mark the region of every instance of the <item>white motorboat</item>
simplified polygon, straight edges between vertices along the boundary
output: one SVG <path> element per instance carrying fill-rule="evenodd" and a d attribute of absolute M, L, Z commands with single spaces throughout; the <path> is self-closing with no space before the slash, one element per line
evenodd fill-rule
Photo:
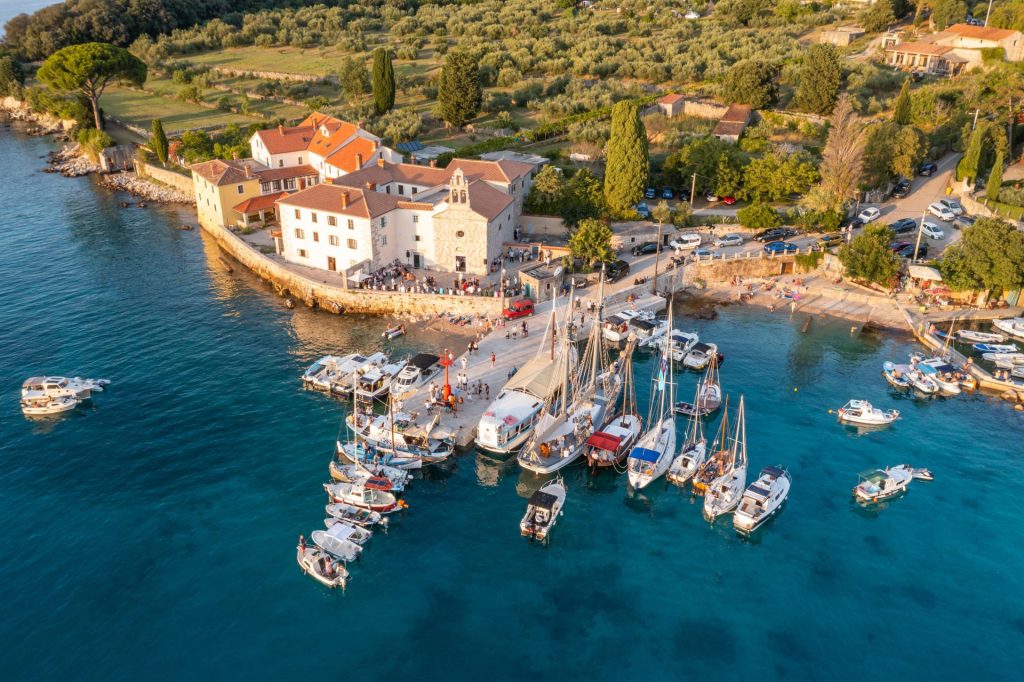
<path fill-rule="evenodd" d="M 898 389 L 909 389 L 911 385 L 907 377 L 907 375 L 911 369 L 908 365 L 898 365 L 887 360 L 883 365 L 882 373 L 889 384 Z"/>
<path fill-rule="evenodd" d="M 64 413 L 74 409 L 81 403 L 78 398 L 67 396 L 52 397 L 42 393 L 31 393 L 27 395 L 23 392 L 20 402 L 21 410 L 25 416 L 49 416 Z"/>
<path fill-rule="evenodd" d="M 702 370 L 706 368 L 713 359 L 718 357 L 718 348 L 716 344 L 712 343 L 697 342 L 685 356 L 683 360 L 684 367 L 694 370 Z"/>
<path fill-rule="evenodd" d="M 984 353 L 1005 353 L 1009 354 L 1016 353 L 1019 351 L 1018 345 L 1013 344 L 972 343 L 972 348 L 976 351 Z"/>
<path fill-rule="evenodd" d="M 405 506 L 390 492 L 391 488 L 390 482 L 382 478 L 376 478 L 360 483 L 325 483 L 324 488 L 332 502 L 348 504 L 384 514 L 393 512 Z"/>
<path fill-rule="evenodd" d="M 1017 338 L 1024 339 L 1024 318 L 1019 317 L 1015 318 L 1002 319 L 993 321 L 993 326 L 1000 331 Z"/>
<path fill-rule="evenodd" d="M 656 378 L 652 383 L 652 391 L 648 421 L 650 425 L 649 430 L 641 436 L 627 459 L 627 475 L 630 485 L 637 490 L 642 489 L 667 472 L 674 458 L 676 449 L 676 429 L 673 412 L 674 398 L 673 363 L 670 359 L 667 346 L 660 354 L 660 364 Z M 669 327 L 672 328 L 673 312 L 670 302 L 668 317 Z"/>
<path fill-rule="evenodd" d="M 872 503 L 887 499 L 903 492 L 908 486 L 913 478 L 913 469 L 907 465 L 902 464 L 883 470 L 871 470 L 863 472 L 859 475 L 859 483 L 853 490 L 854 496 L 860 501 Z"/>
<path fill-rule="evenodd" d="M 330 588 L 340 587 L 344 590 L 350 577 L 346 568 L 323 550 L 314 546 L 302 547 L 300 544 L 297 548 L 297 562 L 305 574 L 309 575 L 322 584 Z"/>
<path fill-rule="evenodd" d="M 349 523 L 366 527 L 372 526 L 378 524 L 384 526 L 388 526 L 388 519 L 377 512 L 367 509 L 343 503 L 329 503 L 325 508 L 326 513 L 332 517 Z"/>
<path fill-rule="evenodd" d="M 697 415 L 703 417 L 710 415 L 719 409 L 722 403 L 722 389 L 716 375 L 717 357 L 712 357 L 712 360 L 708 366 L 708 370 L 706 375 L 699 385 L 695 401 L 691 403 L 682 401 L 675 403 L 674 412 L 688 416 Z"/>
<path fill-rule="evenodd" d="M 404 362 L 373 366 L 369 368 L 359 376 L 356 382 L 355 394 L 357 402 L 365 404 L 371 404 L 375 401 L 384 399 L 389 396 L 392 383 L 397 375 L 406 367 Z"/>
<path fill-rule="evenodd" d="M 929 469 L 925 468 L 912 468 L 912 477 L 917 480 L 932 481 L 934 480 L 934 475 Z"/>
<path fill-rule="evenodd" d="M 623 344 L 634 331 L 631 324 L 634 320 L 639 321 L 654 322 L 655 314 L 646 310 L 625 310 L 610 316 L 604 320 L 601 326 L 603 338 L 615 344 Z"/>
<path fill-rule="evenodd" d="M 674 459 L 666 475 L 668 481 L 680 487 L 685 486 L 693 477 L 704 462 L 706 458 L 707 443 L 703 433 L 701 415 L 699 411 L 694 411 L 691 415 L 684 444 L 681 451 Z M 695 404 L 699 404 L 700 400 L 701 385 L 696 388 Z"/>
<path fill-rule="evenodd" d="M 884 410 L 874 407 L 868 400 L 852 399 L 837 411 L 839 421 L 846 423 L 874 426 L 889 424 L 899 419 L 900 413 L 896 409 Z"/>
<path fill-rule="evenodd" d="M 1006 340 L 1006 336 L 1002 334 L 983 332 L 972 330 L 961 329 L 956 331 L 955 335 L 958 340 L 970 343 L 1001 343 Z"/>
<path fill-rule="evenodd" d="M 1024 353 L 985 353 L 981 356 L 986 360 L 991 362 L 1008 366 L 1024 365 Z"/>
<path fill-rule="evenodd" d="M 922 373 L 933 380 L 942 394 L 947 395 L 957 395 L 961 393 L 961 373 L 940 358 L 926 358 L 916 354 L 913 358 L 916 368 Z"/>
<path fill-rule="evenodd" d="M 733 517 L 734 527 L 742 533 L 750 533 L 756 530 L 777 513 L 782 507 L 788 495 L 791 485 L 790 475 L 780 466 L 768 466 L 762 470 L 757 480 L 747 488 Z"/>
<path fill-rule="evenodd" d="M 346 521 L 333 516 L 328 516 L 324 520 L 325 528 L 330 529 L 336 526 L 341 525 L 346 528 L 346 536 L 348 540 L 359 545 L 364 545 L 373 537 L 373 532 L 366 528 Z"/>
<path fill-rule="evenodd" d="M 439 357 L 433 354 L 419 353 L 408 360 L 406 365 L 395 378 L 390 387 L 391 394 L 397 398 L 411 393 L 437 375 L 440 370 Z"/>
<path fill-rule="evenodd" d="M 380 450 L 367 443 L 352 442 L 344 443 L 339 440 L 336 444 L 336 455 L 349 462 L 362 464 L 367 467 L 382 464 L 387 466 L 407 470 L 421 469 L 425 461 L 418 456 L 409 454 L 401 454 L 392 450 Z"/>
<path fill-rule="evenodd" d="M 730 449 L 733 465 L 730 470 L 711 482 L 706 489 L 704 504 L 704 515 L 709 522 L 713 522 L 717 517 L 731 512 L 737 507 L 743 495 L 746 484 L 747 457 L 746 453 L 744 397 L 741 395 L 735 428 Z"/>
<path fill-rule="evenodd" d="M 410 478 L 407 470 L 380 464 L 374 465 L 363 465 L 362 463 L 342 464 L 336 459 L 332 459 L 329 465 L 329 472 L 333 480 L 350 483 L 363 483 L 371 478 L 380 477 L 388 479 L 394 492 L 403 492 Z"/>
<path fill-rule="evenodd" d="M 421 422 L 417 413 L 397 411 L 393 408 L 383 415 L 370 414 L 356 410 L 346 418 L 346 424 L 365 444 L 370 460 L 376 455 L 380 463 L 382 455 L 391 455 L 398 461 L 387 464 L 401 469 L 420 468 L 403 461 L 409 458 L 416 458 L 423 464 L 434 464 L 445 460 L 452 455 L 455 445 L 451 437 L 439 438 L 434 433 L 440 419 L 440 414 L 425 422 Z M 348 459 L 355 460 L 352 452 L 345 452 Z M 338 448 L 344 450 L 344 446 L 339 444 Z"/>
<path fill-rule="evenodd" d="M 331 380 L 336 378 L 339 366 L 357 356 L 357 354 L 352 354 L 342 357 L 330 355 L 321 357 L 307 368 L 302 377 L 302 381 L 309 387 L 324 391 L 331 391 Z"/>
<path fill-rule="evenodd" d="M 552 319 L 540 342 L 537 354 L 516 371 L 485 411 L 478 423 L 475 444 L 480 448 L 489 452 L 504 455 L 517 451 L 531 438 L 545 405 L 556 401 L 562 386 L 563 363 L 568 363 L 569 374 L 574 374 L 578 358 L 575 346 L 570 345 L 567 353 L 549 352 L 549 334 L 555 333 L 556 312 L 552 310 Z"/>
<path fill-rule="evenodd" d="M 567 491 L 561 478 L 545 484 L 529 498 L 526 512 L 520 523 L 521 535 L 547 543 L 551 532 L 564 506 Z"/>
<path fill-rule="evenodd" d="M 389 357 L 380 351 L 366 356 L 355 354 L 347 356 L 332 369 L 325 378 L 332 393 L 344 396 L 349 396 L 356 390 L 360 376 L 373 368 L 385 366 L 389 363 Z"/>
<path fill-rule="evenodd" d="M 391 340 L 405 335 L 406 329 L 404 324 L 399 323 L 388 328 L 382 333 L 382 337 Z"/>
<path fill-rule="evenodd" d="M 104 379 L 95 380 L 78 377 L 71 378 L 56 376 L 47 377 L 30 377 L 23 382 L 21 390 L 22 397 L 37 397 L 41 394 L 51 398 L 71 397 L 80 400 L 88 400 L 93 392 L 102 392 L 111 381 Z"/>
<path fill-rule="evenodd" d="M 929 395 L 933 395 L 939 392 L 939 386 L 933 378 L 916 367 L 911 367 L 906 374 L 906 378 L 911 387 L 923 394 Z"/>
<path fill-rule="evenodd" d="M 651 347 L 656 348 L 660 345 L 660 341 L 666 334 L 668 327 L 666 320 L 641 320 L 635 319 L 629 323 L 637 342 L 637 347 L 642 348 L 647 348 Z"/>
<path fill-rule="evenodd" d="M 697 332 L 687 332 L 676 329 L 672 329 L 666 336 L 661 338 L 659 346 L 661 350 L 665 350 L 665 344 L 668 343 L 670 355 L 671 359 L 676 362 L 682 362 L 691 349 L 700 341 Z"/>
<path fill-rule="evenodd" d="M 349 539 L 357 529 L 347 524 L 338 523 L 325 530 L 317 530 L 312 532 L 311 537 L 313 543 L 337 559 L 348 562 L 358 559 L 364 547 Z"/>
<path fill-rule="evenodd" d="M 1011 376 L 1017 378 L 1024 379 L 1024 366 L 1019 367 L 1015 367 L 1009 371 L 1011 371 Z"/>

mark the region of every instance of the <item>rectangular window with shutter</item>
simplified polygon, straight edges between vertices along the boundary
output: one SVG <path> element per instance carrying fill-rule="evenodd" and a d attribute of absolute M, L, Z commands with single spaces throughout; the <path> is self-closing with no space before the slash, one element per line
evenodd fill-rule
<path fill-rule="evenodd" d="M 331 226 L 337 226 L 337 220 L 335 216 L 328 216 L 327 221 L 328 225 Z"/>
<path fill-rule="evenodd" d="M 319 233 L 315 231 L 311 234 L 314 242 L 319 242 Z"/>
<path fill-rule="evenodd" d="M 329 244 L 332 246 L 339 246 L 340 242 L 339 237 L 335 235 L 329 235 Z"/>
<path fill-rule="evenodd" d="M 300 219 L 301 215 L 300 213 L 300 209 L 295 209 L 294 212 L 294 216 L 296 219 Z"/>
<path fill-rule="evenodd" d="M 349 249 L 355 250 L 358 248 L 357 241 L 354 239 L 348 239 L 347 241 L 347 245 Z"/>
<path fill-rule="evenodd" d="M 304 239 L 304 230 L 300 228 L 296 228 L 294 231 L 295 237 L 298 239 Z"/>
<path fill-rule="evenodd" d="M 311 212 L 311 222 L 316 223 L 318 222 L 317 212 Z"/>
<path fill-rule="evenodd" d="M 347 227 L 350 231 L 354 229 L 354 222 L 352 219 L 348 219 L 347 222 Z"/>

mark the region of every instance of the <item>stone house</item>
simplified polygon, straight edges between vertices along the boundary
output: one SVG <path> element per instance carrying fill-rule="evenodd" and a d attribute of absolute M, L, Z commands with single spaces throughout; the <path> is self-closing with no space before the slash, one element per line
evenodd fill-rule
<path fill-rule="evenodd" d="M 670 94 L 664 96 L 658 100 L 657 105 L 659 111 L 668 118 L 672 118 L 682 113 L 684 109 L 685 99 L 683 95 L 679 94 Z"/>
<path fill-rule="evenodd" d="M 866 33 L 863 28 L 852 26 L 841 26 L 833 29 L 822 31 L 818 38 L 818 42 L 824 44 L 831 44 L 840 47 L 847 47 L 855 40 Z"/>
<path fill-rule="evenodd" d="M 1024 60 L 1024 35 L 1021 31 L 972 25 L 960 23 L 949 27 L 945 30 L 932 36 L 932 42 L 962 50 L 1003 49 L 1006 61 L 1017 62 Z"/>
<path fill-rule="evenodd" d="M 750 121 L 752 114 L 752 108 L 748 105 L 735 103 L 730 105 L 712 131 L 712 135 L 716 138 L 736 144 Z"/>
<path fill-rule="evenodd" d="M 968 65 L 970 60 L 959 54 L 953 47 L 926 42 L 899 42 L 886 49 L 886 63 L 897 68 L 913 71 L 921 71 L 935 75 L 948 76 L 958 76 Z"/>

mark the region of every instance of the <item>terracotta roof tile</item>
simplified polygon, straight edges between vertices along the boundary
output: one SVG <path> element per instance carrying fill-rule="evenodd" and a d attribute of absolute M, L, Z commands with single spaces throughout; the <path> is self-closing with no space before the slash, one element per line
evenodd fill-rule
<path fill-rule="evenodd" d="M 320 184 L 286 196 L 279 200 L 282 205 L 366 218 L 374 218 L 393 210 L 397 204 L 395 196 L 332 184 Z M 345 193 L 349 194 L 347 206 L 343 207 L 343 197 Z"/>
<path fill-rule="evenodd" d="M 494 162 L 464 159 L 453 159 L 446 170 L 452 171 L 459 168 L 469 177 L 479 177 L 492 182 L 509 182 L 527 175 L 533 171 L 533 165 L 514 161 L 504 160 Z"/>
<path fill-rule="evenodd" d="M 945 33 L 968 38 L 983 40 L 1000 41 L 1011 37 L 1020 31 L 990 27 L 976 26 L 960 23 L 948 27 L 944 32 Z"/>
<path fill-rule="evenodd" d="M 306 150 L 314 136 L 315 129 L 306 125 L 297 127 L 286 127 L 272 128 L 256 131 L 255 136 L 259 138 L 270 154 L 279 154 L 296 152 Z"/>
<path fill-rule="evenodd" d="M 900 53 L 939 56 L 945 55 L 954 49 L 948 46 L 922 42 L 901 42 L 892 47 L 888 48 L 886 51 Z"/>
<path fill-rule="evenodd" d="M 472 210 L 488 219 L 488 221 L 492 220 L 502 213 L 513 201 L 512 196 L 493 187 L 485 181 L 479 179 L 469 183 L 468 190 L 469 205 Z"/>
<path fill-rule="evenodd" d="M 266 210 L 273 207 L 277 200 L 287 196 L 288 192 L 281 192 L 250 198 L 234 206 L 233 209 L 238 212 L 243 214 L 252 211 Z"/>
<path fill-rule="evenodd" d="M 334 167 L 349 173 L 359 170 L 370 162 L 379 145 L 374 141 L 361 136 L 356 136 L 325 157 L 325 162 Z"/>
<path fill-rule="evenodd" d="M 680 94 L 670 94 L 664 96 L 657 101 L 662 104 L 667 104 L 671 105 L 683 100 L 684 96 Z"/>
<path fill-rule="evenodd" d="M 215 159 L 214 160 L 193 164 L 188 168 L 198 175 L 216 186 L 220 186 L 239 183 L 251 179 L 257 179 L 256 175 L 263 166 L 252 160 L 230 161 Z M 245 170 L 247 166 L 251 169 L 252 175 L 247 175 Z"/>
<path fill-rule="evenodd" d="M 261 181 L 265 182 L 277 180 L 314 176 L 318 175 L 316 169 L 309 165 L 303 165 L 280 168 L 273 168 L 257 171 L 257 174 Z"/>

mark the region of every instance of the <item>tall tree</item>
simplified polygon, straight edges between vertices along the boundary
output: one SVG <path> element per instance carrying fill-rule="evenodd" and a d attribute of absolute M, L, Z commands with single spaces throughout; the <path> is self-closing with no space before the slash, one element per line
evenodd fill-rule
<path fill-rule="evenodd" d="M 164 130 L 160 119 L 153 119 L 151 126 L 152 133 L 150 143 L 154 152 L 161 164 L 166 164 L 168 160 L 169 143 Z"/>
<path fill-rule="evenodd" d="M 816 44 L 809 49 L 803 60 L 795 103 L 797 108 L 807 112 L 824 115 L 831 112 L 837 98 L 841 81 L 841 67 L 839 53 L 836 47 L 830 44 Z"/>
<path fill-rule="evenodd" d="M 608 206 L 614 214 L 623 215 L 632 209 L 633 205 L 641 199 L 649 178 L 649 162 L 647 138 L 644 127 L 639 115 L 639 105 L 622 100 L 612 107 L 611 134 L 607 147 L 604 192 Z"/>
<path fill-rule="evenodd" d="M 987 126 L 984 122 L 980 122 L 972 132 L 966 149 L 964 155 L 959 164 L 959 168 L 961 179 L 969 181 L 974 180 L 977 176 L 979 169 L 984 142 L 987 132 Z"/>
<path fill-rule="evenodd" d="M 24 83 L 24 73 L 21 64 L 12 57 L 8 55 L 0 55 L 0 96 L 11 95 L 16 93 Z"/>
<path fill-rule="evenodd" d="M 905 79 L 895 103 L 893 113 L 893 121 L 900 125 L 907 125 L 911 123 L 912 115 L 912 102 L 910 88 L 910 79 Z"/>
<path fill-rule="evenodd" d="M 37 79 L 57 91 L 82 93 L 91 104 L 97 129 L 102 130 L 103 126 L 100 113 L 99 100 L 108 85 L 115 82 L 123 82 L 138 86 L 146 82 L 147 68 L 145 64 L 125 49 L 106 43 L 84 43 L 66 47 L 51 55 L 37 71 Z"/>
<path fill-rule="evenodd" d="M 988 180 L 986 187 L 986 197 L 993 200 L 998 200 L 1003 177 L 1004 153 L 1000 150 L 996 155 Z"/>
<path fill-rule="evenodd" d="M 347 57 L 340 63 L 338 74 L 343 91 L 351 98 L 355 98 L 367 92 L 371 88 L 370 78 L 364 63 L 353 57 Z"/>
<path fill-rule="evenodd" d="M 773 103 L 777 96 L 778 87 L 776 81 L 779 71 L 778 66 L 766 61 L 755 59 L 745 59 L 733 64 L 727 72 L 722 84 L 721 93 L 724 100 L 729 103 L 737 102 L 747 104 L 756 109 L 761 109 Z"/>
<path fill-rule="evenodd" d="M 863 173 L 865 144 L 866 138 L 864 124 L 854 110 L 850 97 L 844 94 L 838 99 L 831 118 L 827 142 L 822 153 L 822 161 L 819 167 L 821 181 L 808 196 L 807 204 L 817 211 L 839 210 L 854 197 Z"/>
<path fill-rule="evenodd" d="M 611 246 L 613 234 L 609 226 L 600 220 L 589 218 L 580 221 L 578 226 L 569 239 L 569 246 L 573 257 L 581 260 L 586 268 L 598 263 L 611 262 L 615 260 L 615 253 Z"/>
<path fill-rule="evenodd" d="M 479 67 L 477 58 L 467 50 L 457 49 L 448 53 L 440 75 L 437 99 L 441 118 L 451 125 L 459 128 L 478 114 L 482 101 L 482 93 L 479 74 Z"/>
<path fill-rule="evenodd" d="M 892 0 L 877 0 L 860 14 L 860 23 L 868 32 L 877 32 L 884 31 L 896 21 L 896 14 Z"/>
<path fill-rule="evenodd" d="M 967 12 L 967 5 L 961 0 L 931 0 L 932 9 L 931 16 L 931 21 L 935 30 L 942 31 L 951 25 L 962 21 Z"/>
<path fill-rule="evenodd" d="M 846 269 L 846 273 L 850 278 L 891 286 L 900 270 L 900 257 L 889 248 L 895 236 L 893 232 L 887 225 L 872 222 L 840 250 L 839 257 Z"/>
<path fill-rule="evenodd" d="M 378 47 L 373 51 L 372 87 L 375 109 L 378 114 L 382 114 L 392 109 L 394 105 L 396 88 L 394 71 L 389 51 L 384 47 Z"/>
<path fill-rule="evenodd" d="M 961 239 L 947 248 L 940 263 L 943 281 L 958 290 L 987 289 L 1014 289 L 1024 285 L 1024 233 L 1008 223 L 997 219 L 981 218 L 975 224 L 963 230 Z"/>

